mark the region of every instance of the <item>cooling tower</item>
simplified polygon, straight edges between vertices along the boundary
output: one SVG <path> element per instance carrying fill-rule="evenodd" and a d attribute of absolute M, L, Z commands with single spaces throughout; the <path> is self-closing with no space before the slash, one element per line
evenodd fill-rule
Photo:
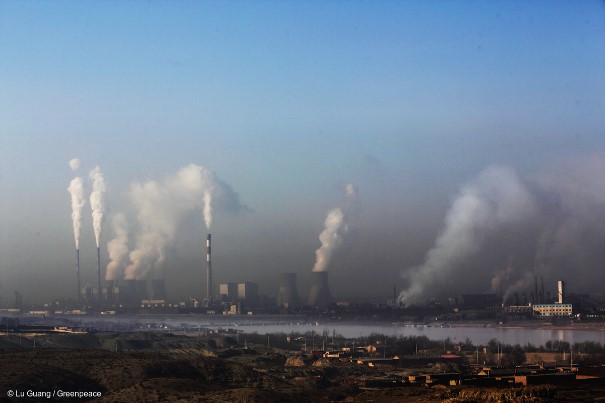
<path fill-rule="evenodd" d="M 312 272 L 312 283 L 309 297 L 308 306 L 328 306 L 331 301 L 331 297 L 329 289 L 328 280 L 328 271 L 321 271 L 319 272 Z"/>
<path fill-rule="evenodd" d="M 135 280 L 135 294 L 137 299 L 136 302 L 138 304 L 144 299 L 148 299 L 147 285 L 147 281 L 145 280 Z"/>
<path fill-rule="evenodd" d="M 296 273 L 280 273 L 280 284 L 277 302 L 278 306 L 281 307 L 291 308 L 300 306 L 300 302 L 299 295 L 297 290 L 296 281 Z"/>
<path fill-rule="evenodd" d="M 152 282 L 152 299 L 155 300 L 165 300 L 166 298 L 165 285 L 165 280 L 161 279 L 153 279 Z"/>

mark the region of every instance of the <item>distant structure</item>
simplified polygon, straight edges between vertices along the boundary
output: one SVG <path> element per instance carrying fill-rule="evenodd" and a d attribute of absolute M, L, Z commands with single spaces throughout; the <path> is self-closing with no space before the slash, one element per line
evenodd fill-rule
<path fill-rule="evenodd" d="M 573 312 L 573 305 L 565 302 L 565 285 L 564 281 L 560 280 L 557 283 L 557 302 L 553 304 L 552 303 L 544 304 L 537 304 L 533 305 L 533 314 L 536 316 L 572 316 Z"/>
<path fill-rule="evenodd" d="M 280 283 L 277 301 L 277 306 L 285 308 L 294 308 L 300 306 L 300 301 L 296 283 L 296 273 L 280 273 Z"/>
<path fill-rule="evenodd" d="M 233 302 L 237 301 L 238 297 L 238 283 L 219 283 L 219 299 L 223 302 Z"/>
<path fill-rule="evenodd" d="M 209 303 L 213 301 L 212 275 L 211 256 L 211 233 L 207 234 L 206 249 L 206 289 L 206 297 Z"/>
<path fill-rule="evenodd" d="M 317 271 L 312 273 L 312 284 L 309 297 L 308 304 L 309 306 L 318 307 L 324 307 L 330 305 L 331 301 L 331 296 L 329 288 L 328 279 L 328 271 Z"/>
<path fill-rule="evenodd" d="M 164 279 L 153 279 L 152 282 L 152 299 L 155 300 L 165 300 L 166 298 L 165 281 Z"/>

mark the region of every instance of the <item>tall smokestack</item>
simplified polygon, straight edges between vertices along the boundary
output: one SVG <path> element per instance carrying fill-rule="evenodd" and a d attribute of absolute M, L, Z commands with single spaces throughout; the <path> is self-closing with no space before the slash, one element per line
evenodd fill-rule
<path fill-rule="evenodd" d="M 537 276 L 534 276 L 534 303 L 539 303 L 538 292 L 538 285 Z"/>
<path fill-rule="evenodd" d="M 100 252 L 100 248 L 101 247 L 97 246 L 97 264 L 98 284 L 98 290 L 97 288 L 99 303 L 100 305 L 102 302 L 102 296 L 101 279 Z"/>
<path fill-rule="evenodd" d="M 211 302 L 213 299 L 212 277 L 211 254 L 211 236 L 210 232 L 207 236 L 206 248 L 206 252 L 207 273 L 206 271 L 207 276 L 206 280 L 207 284 L 206 296 L 208 301 Z"/>
<path fill-rule="evenodd" d="M 540 301 L 541 303 L 545 303 L 546 302 L 545 300 L 544 289 L 544 285 L 543 276 L 541 276 L 541 296 Z"/>
<path fill-rule="evenodd" d="M 79 250 L 77 247 L 76 252 L 76 263 L 77 283 L 77 292 L 78 300 L 81 306 L 82 301 L 81 297 L 81 293 L 80 272 L 80 257 Z"/>
<path fill-rule="evenodd" d="M 564 281 L 560 280 L 557 282 L 557 286 L 558 292 L 557 291 L 558 296 L 557 301 L 558 304 L 562 304 L 564 303 L 565 293 L 565 285 Z"/>
<path fill-rule="evenodd" d="M 328 306 L 331 302 L 331 297 L 329 289 L 328 280 L 328 271 L 321 271 L 319 272 L 312 272 L 312 284 L 311 288 L 308 302 L 309 306 L 314 306 L 323 307 Z"/>

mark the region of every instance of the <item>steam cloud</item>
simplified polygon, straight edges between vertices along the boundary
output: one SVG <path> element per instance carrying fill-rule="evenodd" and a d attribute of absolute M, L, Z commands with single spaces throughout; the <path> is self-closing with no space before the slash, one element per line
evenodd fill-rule
<path fill-rule="evenodd" d="M 320 248 L 316 250 L 316 260 L 312 271 L 317 272 L 326 271 L 335 250 L 341 246 L 343 241 L 343 237 L 348 231 L 348 227 L 345 222 L 345 215 L 341 208 L 336 208 L 329 211 L 324 222 L 325 229 L 320 233 L 319 238 L 321 242 Z M 352 184 L 347 184 L 345 188 L 346 196 L 345 206 L 349 206 L 356 196 L 356 190 Z"/>
<path fill-rule="evenodd" d="M 418 303 L 429 297 L 458 295 L 463 291 L 490 290 L 494 292 L 504 291 L 504 299 L 516 292 L 524 294 L 530 291 L 534 276 L 543 276 L 547 287 L 553 289 L 557 279 L 571 280 L 575 289 L 596 290 L 594 284 L 605 281 L 601 264 L 605 259 L 605 194 L 605 153 L 594 154 L 554 162 L 523 183 L 513 169 L 505 167 L 490 167 L 468 184 L 462 187 L 446 215 L 443 228 L 426 256 L 423 264 L 403 271 L 401 276 L 409 283 L 399 296 L 399 301 L 404 304 Z M 493 266 L 508 259 L 509 263 L 505 268 Z"/>
<path fill-rule="evenodd" d="M 504 167 L 491 167 L 486 170 L 471 184 L 464 186 L 448 212 L 445 221 L 445 227 L 426 256 L 424 264 L 408 271 L 405 275 L 411 285 L 399 295 L 399 301 L 404 304 L 418 302 L 428 287 L 435 288 L 443 287 L 462 264 L 479 251 L 487 237 L 495 231 L 501 230 L 502 227 L 519 223 L 531 216 L 535 210 L 533 198 L 512 169 Z"/>
<path fill-rule="evenodd" d="M 70 167 L 71 170 L 75 172 L 75 171 L 79 169 L 80 163 L 79 159 L 75 158 L 73 159 L 71 159 L 68 163 Z"/>
<path fill-rule="evenodd" d="M 105 203 L 105 198 L 106 188 L 104 178 L 98 165 L 89 173 L 89 177 L 92 183 L 92 191 L 90 197 L 90 203 L 92 211 L 93 226 L 97 248 L 99 246 L 101 229 L 106 208 Z"/>
<path fill-rule="evenodd" d="M 114 219 L 113 225 L 116 236 L 108 244 L 110 259 L 107 269 L 106 279 L 111 280 L 119 279 L 123 273 L 125 279 L 143 279 L 152 271 L 158 272 L 162 270 L 165 259 L 165 249 L 174 239 L 179 224 L 187 213 L 198 209 L 202 210 L 206 227 L 210 229 L 213 219 L 212 214 L 214 205 L 224 210 L 239 211 L 246 208 L 240 202 L 239 197 L 230 186 L 222 181 L 210 170 L 202 166 L 191 164 L 160 182 L 151 180 L 144 183 L 132 183 L 129 196 L 137 215 L 137 221 L 134 250 L 129 249 L 126 221 L 123 217 Z"/>
<path fill-rule="evenodd" d="M 71 196 L 72 216 L 73 231 L 76 249 L 79 249 L 80 236 L 82 211 L 85 204 L 84 191 L 84 184 L 81 177 L 76 177 L 71 180 L 69 187 L 67 189 Z M 69 161 L 70 169 L 75 170 L 79 167 L 79 159 L 73 159 Z"/>

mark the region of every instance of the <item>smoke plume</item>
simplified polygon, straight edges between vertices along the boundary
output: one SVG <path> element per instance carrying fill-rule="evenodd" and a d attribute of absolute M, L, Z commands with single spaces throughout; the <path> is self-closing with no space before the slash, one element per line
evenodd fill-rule
<path fill-rule="evenodd" d="M 240 203 L 239 197 L 230 186 L 222 181 L 206 167 L 190 164 L 162 181 L 151 180 L 143 183 L 132 183 L 128 197 L 137 213 L 134 240 L 134 249 L 128 251 L 128 237 L 126 233 L 124 221 L 113 222 L 116 236 L 108 245 L 111 260 L 107 267 L 107 276 L 115 279 L 123 270 L 125 279 L 144 279 L 150 271 L 159 272 L 163 269 L 166 247 L 172 243 L 179 225 L 187 213 L 196 210 L 202 210 L 206 227 L 210 228 L 212 221 L 212 206 L 229 211 L 240 211 L 247 208 Z"/>
<path fill-rule="evenodd" d="M 535 209 L 533 198 L 512 169 L 503 167 L 491 167 L 486 170 L 473 182 L 463 187 L 447 214 L 443 230 L 426 256 L 425 263 L 408 271 L 404 274 L 410 286 L 399 294 L 399 300 L 403 305 L 420 301 L 429 285 L 434 292 L 443 289 L 464 264 L 480 250 L 489 236 L 506 228 L 522 222 L 532 215 Z"/>
<path fill-rule="evenodd" d="M 84 191 L 84 185 L 83 181 L 81 177 L 76 177 L 71 180 L 69 187 L 67 189 L 70 194 L 71 198 L 72 214 L 72 220 L 74 236 L 75 243 L 76 249 L 79 249 L 80 235 L 82 212 L 83 208 L 85 204 Z M 70 163 L 71 166 L 71 160 Z"/>
<path fill-rule="evenodd" d="M 75 171 L 79 169 L 80 163 L 79 159 L 75 158 L 73 159 L 71 159 L 68 163 L 70 167 L 71 170 L 75 172 Z"/>
<path fill-rule="evenodd" d="M 94 235 L 95 233 L 96 246 L 99 247 L 100 235 L 106 206 L 105 205 L 105 197 L 106 189 L 103 175 L 99 167 L 99 165 L 89 172 L 89 177 L 92 183 L 92 191 L 90 197 L 90 203 L 92 212 Z"/>
<path fill-rule="evenodd" d="M 316 250 L 316 260 L 312 271 L 317 272 L 326 271 L 335 250 L 341 246 L 343 242 L 343 237 L 348 231 L 348 227 L 345 222 L 345 215 L 341 208 L 334 208 L 328 212 L 324 224 L 324 230 L 320 233 L 319 238 L 321 242 L 320 248 Z M 356 196 L 356 192 L 355 187 L 351 184 L 345 185 L 345 208 L 349 207 Z"/>
<path fill-rule="evenodd" d="M 106 268 L 106 280 L 118 280 L 123 277 L 125 265 L 127 261 L 129 252 L 128 239 L 128 229 L 126 217 L 123 213 L 118 213 L 113 216 L 112 221 L 115 237 L 107 243 L 107 249 L 110 261 Z"/>

